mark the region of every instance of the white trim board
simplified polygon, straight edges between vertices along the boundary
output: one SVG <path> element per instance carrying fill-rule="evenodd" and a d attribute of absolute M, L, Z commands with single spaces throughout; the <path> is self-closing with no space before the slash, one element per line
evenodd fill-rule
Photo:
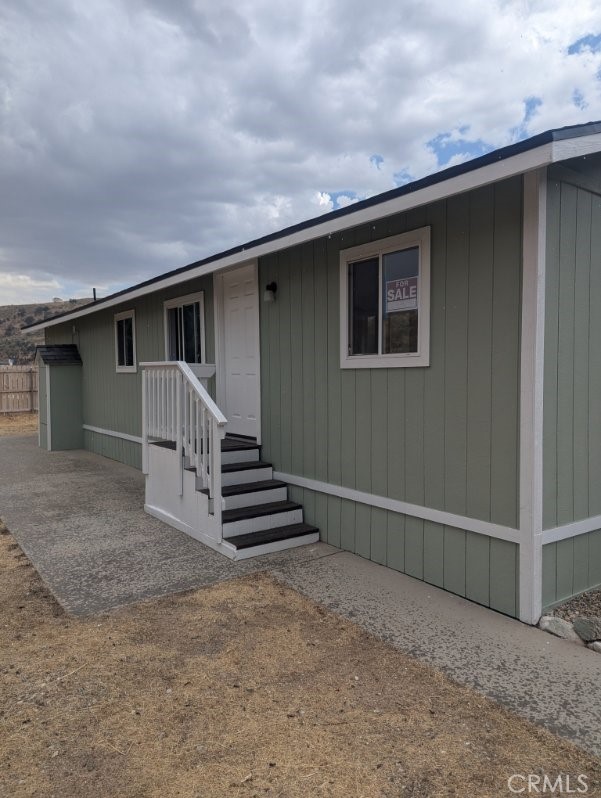
<path fill-rule="evenodd" d="M 94 306 L 71 313 L 58 319 L 40 323 L 24 332 L 32 332 L 69 321 L 134 299 L 235 265 L 242 265 L 248 261 L 313 239 L 328 235 L 467 191 L 513 176 L 529 172 L 559 161 L 601 151 L 601 133 L 562 141 L 550 142 L 532 149 L 433 184 L 401 196 L 303 229 L 274 240 L 258 244 L 246 250 L 240 251 L 164 278 L 147 285 L 132 289 L 121 295 L 105 301 L 101 300 Z"/>
<path fill-rule="evenodd" d="M 82 424 L 83 429 L 91 432 L 121 439 L 140 444 L 142 444 L 142 438 L 137 436 L 132 435 L 125 433 L 105 429 L 86 424 Z"/>
<path fill-rule="evenodd" d="M 525 175 L 523 193 L 523 252 L 520 378 L 520 527 L 521 537 L 519 571 L 520 621 L 536 625 L 542 612 L 542 588 L 543 440 L 544 352 L 546 235 L 546 203 L 547 179 L 546 168 Z"/>
<path fill-rule="evenodd" d="M 274 471 L 273 478 L 289 484 L 390 511 L 418 518 L 454 528 L 460 529 L 519 544 L 522 540 L 519 530 L 497 524 L 451 513 L 361 491 L 290 474 Z"/>
<path fill-rule="evenodd" d="M 585 534 L 601 529 L 601 515 L 591 517 L 542 531 L 542 545 L 545 545 Z"/>

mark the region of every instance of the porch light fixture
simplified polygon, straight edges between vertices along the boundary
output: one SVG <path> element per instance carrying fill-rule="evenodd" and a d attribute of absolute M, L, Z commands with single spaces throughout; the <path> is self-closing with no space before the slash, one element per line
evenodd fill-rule
<path fill-rule="evenodd" d="M 266 285 L 265 291 L 263 296 L 264 302 L 271 303 L 275 301 L 277 289 L 277 282 L 272 282 Z"/>

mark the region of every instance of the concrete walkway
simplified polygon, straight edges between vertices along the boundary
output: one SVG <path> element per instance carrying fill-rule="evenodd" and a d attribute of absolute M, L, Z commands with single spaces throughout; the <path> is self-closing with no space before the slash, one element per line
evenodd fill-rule
<path fill-rule="evenodd" d="M 236 563 L 144 512 L 144 477 L 139 470 L 84 451 L 48 452 L 38 449 L 36 437 L 19 438 L 0 437 L 0 516 L 62 606 L 73 615 L 86 616 L 141 600 L 208 585 L 265 569 L 288 568 L 338 551 L 324 544 L 302 547 Z"/>
<path fill-rule="evenodd" d="M 35 438 L 0 438 L 0 515 L 60 602 L 73 614 L 86 615 L 142 599 L 210 584 L 265 569 L 311 598 L 355 622 L 392 645 L 441 670 L 460 683 L 467 684 L 523 716 L 571 740 L 597 756 L 601 755 L 601 656 L 388 569 L 322 544 L 235 563 L 143 513 L 143 476 L 133 469 L 85 452 L 46 453 L 37 448 Z"/>

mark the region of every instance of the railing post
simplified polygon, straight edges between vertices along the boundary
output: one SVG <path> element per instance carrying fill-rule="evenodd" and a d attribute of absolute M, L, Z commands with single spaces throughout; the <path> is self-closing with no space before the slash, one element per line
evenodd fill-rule
<path fill-rule="evenodd" d="M 148 466 L 148 395 L 147 397 L 148 379 L 146 369 L 142 369 L 142 470 L 144 474 L 148 474 L 149 469 Z"/>
<path fill-rule="evenodd" d="M 213 503 L 213 511 L 214 519 L 219 531 L 219 543 L 223 538 L 222 515 L 222 492 L 221 455 L 221 441 L 225 434 L 225 429 L 214 421 L 211 425 L 212 429 L 211 442 L 211 466 L 213 489 L 212 493 Z"/>
<path fill-rule="evenodd" d="M 182 375 L 178 370 L 176 374 L 176 453 L 178 462 L 179 474 L 178 487 L 180 496 L 183 495 L 184 459 L 182 448 L 182 440 L 183 436 L 182 431 Z"/>

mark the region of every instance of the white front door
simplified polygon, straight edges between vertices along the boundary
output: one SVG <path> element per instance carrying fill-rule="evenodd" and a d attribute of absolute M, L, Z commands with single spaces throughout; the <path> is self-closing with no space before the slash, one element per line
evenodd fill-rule
<path fill-rule="evenodd" d="M 222 276 L 223 294 L 223 348 L 224 362 L 221 366 L 224 370 L 224 412 L 228 420 L 227 432 L 257 438 L 260 406 L 259 313 L 259 304 L 256 266 L 252 264 L 235 270 L 224 272 Z"/>

